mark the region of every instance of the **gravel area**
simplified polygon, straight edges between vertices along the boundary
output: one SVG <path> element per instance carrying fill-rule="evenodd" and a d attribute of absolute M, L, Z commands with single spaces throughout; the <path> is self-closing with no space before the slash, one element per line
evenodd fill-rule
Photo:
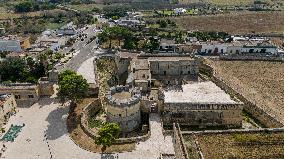
<path fill-rule="evenodd" d="M 94 57 L 93 57 L 91 58 L 90 58 L 82 63 L 82 64 L 77 71 L 77 73 L 81 75 L 86 79 L 88 83 L 96 84 L 96 81 L 95 68 L 93 61 L 94 61 Z"/>
<path fill-rule="evenodd" d="M 12 159 L 51 159 L 51 155 L 53 159 L 114 159 L 118 155 L 118 159 L 157 159 L 161 152 L 173 152 L 171 138 L 163 138 L 160 122 L 151 120 L 151 127 L 153 131 L 150 139 L 137 145 L 137 149 L 131 152 L 127 152 L 115 154 L 108 154 L 92 153 L 81 148 L 72 141 L 67 131 L 66 122 L 69 107 L 63 107 L 54 99 L 42 99 L 36 104 L 29 108 L 18 108 L 19 112 L 14 116 L 11 117 L 7 125 L 7 130 L 11 124 L 21 124 L 25 123 L 25 125 L 14 142 L 9 142 L 5 143 L 6 149 L 1 158 Z M 167 146 L 171 147 L 168 150 Z"/>

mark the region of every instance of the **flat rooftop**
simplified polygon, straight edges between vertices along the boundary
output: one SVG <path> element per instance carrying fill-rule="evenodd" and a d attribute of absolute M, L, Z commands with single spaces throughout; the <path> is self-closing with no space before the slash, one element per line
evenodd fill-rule
<path fill-rule="evenodd" d="M 211 104 L 235 104 L 240 103 L 231 99 L 229 95 L 227 94 L 220 88 L 214 83 L 210 81 L 207 81 L 203 82 L 199 82 L 183 85 L 182 86 L 182 91 L 180 90 L 174 90 L 164 91 L 164 102 L 167 103 L 190 103 Z"/>

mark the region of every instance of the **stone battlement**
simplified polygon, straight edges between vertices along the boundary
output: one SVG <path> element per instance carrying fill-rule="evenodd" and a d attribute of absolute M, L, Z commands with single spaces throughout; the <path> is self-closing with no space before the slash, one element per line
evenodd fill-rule
<path fill-rule="evenodd" d="M 108 103 L 112 106 L 124 107 L 128 107 L 132 105 L 134 105 L 140 102 L 142 96 L 141 95 L 141 91 L 136 88 L 131 88 L 127 85 L 125 86 L 119 85 L 115 87 L 111 87 L 109 92 L 107 93 L 106 98 Z"/>

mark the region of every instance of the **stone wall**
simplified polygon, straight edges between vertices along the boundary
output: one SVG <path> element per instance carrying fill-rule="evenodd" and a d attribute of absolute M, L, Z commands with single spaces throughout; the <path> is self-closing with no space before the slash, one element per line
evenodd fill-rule
<path fill-rule="evenodd" d="M 254 60 L 269 61 L 284 61 L 284 59 L 283 55 L 281 56 L 274 56 L 270 55 L 266 56 L 262 55 L 255 55 L 257 54 L 251 55 L 239 55 L 236 54 L 232 55 L 220 55 L 220 59 L 223 60 Z"/>
<path fill-rule="evenodd" d="M 215 84 L 221 88 L 227 93 L 231 95 L 236 97 L 244 103 L 244 110 L 249 113 L 253 115 L 254 119 L 255 118 L 263 124 L 264 126 L 269 127 L 281 127 L 284 125 L 279 122 L 279 121 L 259 107 L 255 105 L 254 105 L 252 101 L 248 101 L 244 96 L 236 91 L 232 88 L 224 81 L 216 75 L 214 71 L 211 67 L 207 65 L 202 63 L 200 66 L 200 72 L 205 74 L 210 77 L 210 78 Z"/>
<path fill-rule="evenodd" d="M 188 125 L 209 126 L 218 126 L 237 127 L 241 127 L 242 125 L 242 113 L 243 105 L 241 104 L 201 104 L 195 103 L 197 104 L 191 103 L 166 103 L 164 107 L 164 111 L 163 120 L 164 123 L 169 125 L 176 122 L 181 124 L 184 125 Z"/>
<path fill-rule="evenodd" d="M 237 133 L 241 134 L 252 133 L 264 133 L 262 132 L 269 133 L 284 132 L 284 128 L 261 128 L 257 129 L 238 129 L 222 130 L 213 130 L 197 131 L 184 131 L 180 132 L 184 135 L 193 134 L 233 134 Z"/>
<path fill-rule="evenodd" d="M 191 75 L 198 74 L 198 62 L 195 60 L 182 60 L 178 61 L 149 61 L 150 65 L 151 74 L 154 75 L 168 75 L 172 76 L 187 75 Z"/>
<path fill-rule="evenodd" d="M 58 82 L 58 80 L 59 72 L 56 70 L 50 70 L 48 73 L 48 81 L 53 82 Z"/>
<path fill-rule="evenodd" d="M 107 107 L 107 121 L 112 122 L 116 122 L 120 125 L 122 133 L 123 132 L 130 132 L 138 128 L 141 121 L 140 109 L 141 93 L 139 90 L 134 88 L 130 90 L 129 86 L 119 86 L 115 87 L 111 87 L 110 92 L 106 95 Z M 131 97 L 126 97 L 122 99 L 119 99 L 115 97 L 116 94 L 120 94 L 121 93 L 126 93 Z"/>
<path fill-rule="evenodd" d="M 43 77 L 39 79 L 38 84 L 38 90 L 39 96 L 50 96 L 54 94 L 54 86 L 53 88 L 54 83 L 47 80 L 49 79 L 47 77 Z"/>
<path fill-rule="evenodd" d="M 19 107 L 29 107 L 38 101 L 39 98 L 38 93 L 38 86 L 33 84 L 25 83 L 13 83 L 15 84 L 1 85 L 0 86 L 0 94 L 12 94 L 15 96 L 17 105 Z"/>
<path fill-rule="evenodd" d="M 0 94 L 0 126 L 2 126 L 2 125 L 10 116 L 14 108 L 16 108 L 17 105 L 15 99 L 14 95 L 7 95 L 1 96 Z"/>
<path fill-rule="evenodd" d="M 123 73 L 128 72 L 130 64 L 130 61 L 133 59 L 127 58 L 117 58 L 115 59 L 118 70 L 117 74 L 118 74 L 120 77 Z"/>
<path fill-rule="evenodd" d="M 89 128 L 88 123 L 88 117 L 90 114 L 88 113 L 94 113 L 94 114 L 98 112 L 101 108 L 101 104 L 99 99 L 88 104 L 84 109 L 81 115 L 80 125 L 83 130 L 87 135 L 93 139 L 95 139 L 97 135 L 97 133 L 93 131 L 93 130 Z M 150 131 L 148 131 L 147 134 L 140 136 L 135 137 L 123 138 L 116 139 L 115 143 L 119 144 L 126 143 L 130 143 L 142 141 L 146 141 L 150 136 Z"/>
<path fill-rule="evenodd" d="M 92 130 L 89 128 L 88 123 L 88 117 L 90 114 L 88 113 L 94 113 L 94 114 L 98 112 L 101 108 L 101 104 L 99 99 L 96 100 L 88 104 L 83 110 L 81 114 L 81 118 L 80 123 L 82 130 L 90 137 L 94 139 L 95 139 L 96 135 L 96 133 Z"/>
<path fill-rule="evenodd" d="M 177 159 L 189 159 L 189 157 L 186 147 L 184 143 L 184 138 L 183 140 L 182 134 L 180 130 L 179 124 L 173 123 L 173 141 L 175 154 Z"/>

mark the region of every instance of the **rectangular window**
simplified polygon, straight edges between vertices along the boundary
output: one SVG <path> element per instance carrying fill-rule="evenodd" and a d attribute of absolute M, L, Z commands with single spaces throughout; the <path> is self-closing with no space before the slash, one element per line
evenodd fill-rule
<path fill-rule="evenodd" d="M 34 98 L 34 95 L 28 95 L 28 98 Z"/>
<path fill-rule="evenodd" d="M 261 49 L 260 53 L 266 53 L 266 49 Z"/>
<path fill-rule="evenodd" d="M 15 95 L 16 100 L 17 99 L 21 99 L 21 96 L 19 95 Z"/>

